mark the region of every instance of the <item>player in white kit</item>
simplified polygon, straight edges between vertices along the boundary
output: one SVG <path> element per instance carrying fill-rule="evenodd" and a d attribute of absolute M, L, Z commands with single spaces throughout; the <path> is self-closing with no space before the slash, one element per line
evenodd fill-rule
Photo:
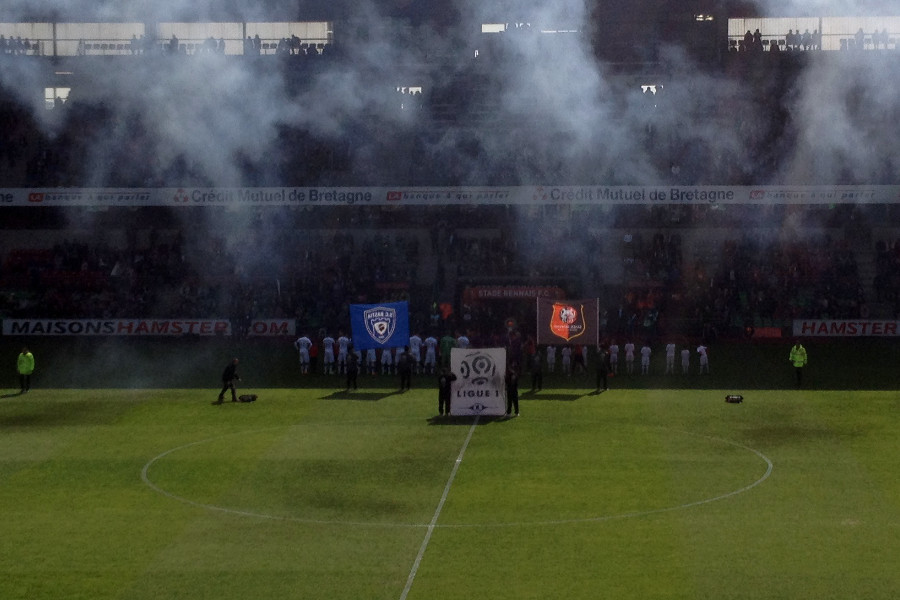
<path fill-rule="evenodd" d="M 624 348 L 625 354 L 626 370 L 627 374 L 633 374 L 633 366 L 635 355 L 634 353 L 635 349 L 635 345 L 630 341 L 625 344 Z"/>
<path fill-rule="evenodd" d="M 346 368 L 349 348 L 351 341 L 342 331 L 337 339 L 338 349 L 337 361 L 338 369 L 338 373 L 346 373 Z"/>
<path fill-rule="evenodd" d="M 556 346 L 551 345 L 547 347 L 546 353 L 547 367 L 548 373 L 554 373 L 556 366 L 556 354 L 557 350 Z"/>
<path fill-rule="evenodd" d="M 294 347 L 298 350 L 301 373 L 306 375 L 309 371 L 310 361 L 310 356 L 309 351 L 312 345 L 311 339 L 307 335 L 303 335 L 294 342 Z"/>
<path fill-rule="evenodd" d="M 614 340 L 609 347 L 609 353 L 610 369 L 613 374 L 618 374 L 619 350 L 619 346 Z"/>
<path fill-rule="evenodd" d="M 365 362 L 367 374 L 372 375 L 376 374 L 377 368 L 377 357 L 375 348 L 370 348 L 366 350 Z"/>
<path fill-rule="evenodd" d="M 335 356 L 334 351 L 335 339 L 329 335 L 327 335 L 322 339 L 323 349 L 323 373 L 328 374 L 333 374 L 334 370 Z"/>
<path fill-rule="evenodd" d="M 463 334 L 457 337 L 457 347 L 463 349 L 467 349 L 470 345 L 470 340 L 467 335 Z"/>
<path fill-rule="evenodd" d="M 561 350 L 561 356 L 562 370 L 565 375 L 570 376 L 572 367 L 571 365 L 572 347 L 566 344 Z"/>
<path fill-rule="evenodd" d="M 436 363 L 436 351 L 439 341 L 433 336 L 427 336 L 423 342 L 426 348 L 424 362 L 424 366 L 425 372 L 432 375 L 435 373 Z"/>
<path fill-rule="evenodd" d="M 697 353 L 699 354 L 700 370 L 700 374 L 704 373 L 709 374 L 708 349 L 705 345 L 701 344 L 697 349 Z"/>
<path fill-rule="evenodd" d="M 673 343 L 668 343 L 666 346 L 666 374 L 674 374 L 675 355 L 676 349 L 676 345 Z"/>
<path fill-rule="evenodd" d="M 417 334 L 413 334 L 409 340 L 409 350 L 413 365 L 413 369 L 414 373 L 419 374 L 421 370 L 422 357 L 421 356 L 421 349 L 423 342 L 422 338 Z"/>
<path fill-rule="evenodd" d="M 650 358 L 652 351 L 649 344 L 645 343 L 642 347 L 640 351 L 641 357 L 641 374 L 645 375 L 649 374 Z"/>
<path fill-rule="evenodd" d="M 381 353 L 381 362 L 382 374 L 391 374 L 393 367 L 393 356 L 391 348 L 384 348 Z"/>

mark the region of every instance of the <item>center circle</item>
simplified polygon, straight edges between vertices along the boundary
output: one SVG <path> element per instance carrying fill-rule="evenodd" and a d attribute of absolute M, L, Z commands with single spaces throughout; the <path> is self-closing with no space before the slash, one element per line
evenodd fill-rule
<path fill-rule="evenodd" d="M 502 527 L 608 521 L 687 509 L 725 499 L 750 490 L 765 481 L 773 471 L 773 462 L 759 451 L 730 440 L 694 432 L 648 426 L 664 443 L 652 453 L 643 447 L 626 447 L 632 431 L 623 428 L 605 456 L 600 457 L 588 477 L 608 477 L 610 486 L 626 486 L 626 496 L 617 503 L 604 504 L 601 498 L 577 498 L 582 473 L 567 473 L 564 461 L 559 465 L 557 494 L 566 495 L 565 502 L 551 496 L 535 503 L 528 495 L 529 478 L 542 474 L 525 472 L 518 478 L 504 479 L 502 462 L 485 480 L 460 478 L 451 487 L 449 503 L 457 502 L 454 510 L 446 510 L 437 524 L 428 523 L 445 483 L 435 465 L 452 463 L 456 455 L 448 456 L 446 450 L 410 463 L 409 455 L 382 459 L 349 455 L 341 443 L 349 435 L 357 439 L 370 435 L 373 446 L 378 444 L 378 433 L 368 421 L 295 424 L 222 435 L 185 444 L 163 452 L 146 463 L 140 475 L 145 484 L 160 494 L 189 505 L 233 515 L 303 523 L 384 527 L 425 528 Z M 675 492 L 657 495 L 658 482 L 652 477 L 642 480 L 641 469 L 657 473 L 658 461 L 698 463 L 695 470 L 703 469 L 708 474 L 696 479 L 679 475 L 678 481 L 667 483 Z M 492 516 L 489 506 L 504 505 L 520 502 L 513 519 Z M 412 474 L 429 468 L 431 490 L 424 490 Z M 485 459 L 470 448 L 460 466 L 463 474 L 468 463 Z M 420 436 L 420 430 L 402 423 L 402 427 Z M 710 486 L 709 472 L 722 479 Z M 385 458 L 399 448 L 385 448 Z M 558 510 L 554 504 L 572 506 Z"/>

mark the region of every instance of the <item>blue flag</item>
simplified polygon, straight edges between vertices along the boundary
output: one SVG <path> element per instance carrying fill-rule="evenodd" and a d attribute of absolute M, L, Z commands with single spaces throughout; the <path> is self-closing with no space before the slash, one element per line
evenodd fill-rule
<path fill-rule="evenodd" d="M 408 302 L 403 302 L 376 304 L 350 304 L 350 316 L 352 332 L 354 350 L 366 350 L 372 348 L 391 348 L 408 346 L 410 337 L 409 325 Z"/>

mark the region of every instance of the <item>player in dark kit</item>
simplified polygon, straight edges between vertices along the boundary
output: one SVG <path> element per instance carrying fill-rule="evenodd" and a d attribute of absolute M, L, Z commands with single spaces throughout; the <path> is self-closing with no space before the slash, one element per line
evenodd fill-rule
<path fill-rule="evenodd" d="M 234 358 L 225 368 L 222 375 L 222 379 L 223 387 L 215 404 L 222 404 L 226 391 L 230 389 L 232 398 L 232 402 L 237 402 L 237 397 L 234 382 L 241 380 L 239 375 L 237 373 L 238 358 Z"/>

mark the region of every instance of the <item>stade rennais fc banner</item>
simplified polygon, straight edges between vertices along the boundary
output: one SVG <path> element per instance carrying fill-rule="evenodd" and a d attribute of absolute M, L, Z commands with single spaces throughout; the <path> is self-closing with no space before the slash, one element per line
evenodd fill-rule
<path fill-rule="evenodd" d="M 599 341 L 599 299 L 595 298 L 576 300 L 556 300 L 538 297 L 537 302 L 537 344 L 558 345 L 574 344 L 583 345 L 597 345 Z"/>
<path fill-rule="evenodd" d="M 454 416 L 467 416 L 478 415 L 501 416 L 506 414 L 506 390 L 505 386 L 506 368 L 506 348 L 467 349 L 452 348 L 450 360 L 451 371 L 458 377 L 451 385 L 451 403 L 450 414 Z"/>

